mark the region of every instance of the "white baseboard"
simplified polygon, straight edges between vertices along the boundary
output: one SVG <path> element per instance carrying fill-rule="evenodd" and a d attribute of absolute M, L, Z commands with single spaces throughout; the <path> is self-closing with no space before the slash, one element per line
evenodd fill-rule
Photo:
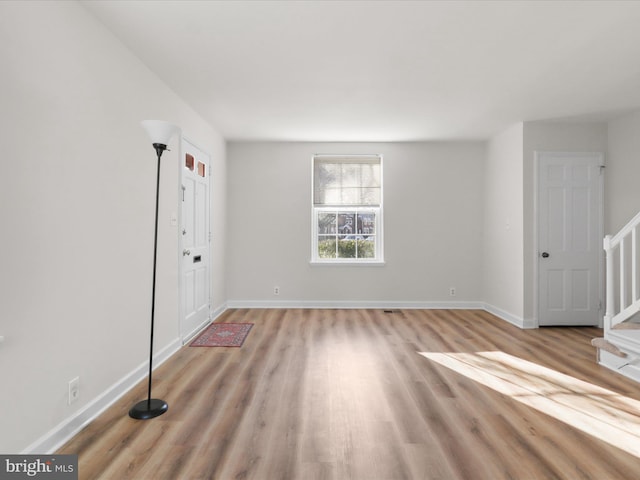
<path fill-rule="evenodd" d="M 244 308 L 248 309 L 257 308 L 288 308 L 311 309 L 315 308 L 322 309 L 438 309 L 477 309 L 484 310 L 522 329 L 529 329 L 538 328 L 533 320 L 526 320 L 489 304 L 475 301 L 401 301 L 276 301 L 243 301 L 229 300 L 226 307 L 235 309 Z"/>
<path fill-rule="evenodd" d="M 218 318 L 227 308 L 226 304 L 225 304 L 212 311 L 209 318 L 204 321 L 193 330 L 183 337 L 182 341 L 182 345 L 185 345 L 208 326 Z"/>
<path fill-rule="evenodd" d="M 197 335 L 209 325 L 210 325 L 212 321 L 209 317 L 207 319 L 196 327 L 182 338 L 182 345 L 186 345 L 188 343 Z"/>
<path fill-rule="evenodd" d="M 148 375 L 148 361 L 146 361 L 113 385 L 72 416 L 55 427 L 25 449 L 21 454 L 52 454 L 61 447 L 75 435 Z M 154 370 L 174 354 L 182 347 L 179 339 L 175 339 L 154 356 Z"/>
<path fill-rule="evenodd" d="M 214 321 L 220 316 L 229 308 L 226 303 L 219 306 L 211 312 L 211 319 L 212 323 Z"/>
<path fill-rule="evenodd" d="M 519 328 L 523 329 L 527 329 L 536 328 L 532 321 L 526 321 L 521 317 L 512 314 L 492 305 L 484 303 L 481 308 L 494 315 L 510 323 Z"/>
<path fill-rule="evenodd" d="M 271 309 L 275 308 L 320 309 L 483 309 L 483 304 L 480 302 L 452 302 L 444 301 L 440 302 L 406 301 L 276 301 L 255 301 L 231 300 L 227 302 L 227 308 L 240 309 L 262 308 Z"/>

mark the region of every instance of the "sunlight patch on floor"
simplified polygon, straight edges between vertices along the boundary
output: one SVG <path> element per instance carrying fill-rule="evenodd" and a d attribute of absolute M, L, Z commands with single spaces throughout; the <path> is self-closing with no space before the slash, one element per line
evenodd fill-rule
<path fill-rule="evenodd" d="M 489 352 L 457 353 L 417 352 L 421 355 L 467 377 L 559 420 L 567 424 L 640 458 L 640 402 L 592 384 L 499 351 Z"/>

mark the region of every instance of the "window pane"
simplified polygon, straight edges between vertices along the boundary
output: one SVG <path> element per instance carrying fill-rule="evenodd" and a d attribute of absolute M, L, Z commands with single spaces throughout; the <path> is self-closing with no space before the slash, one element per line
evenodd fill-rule
<path fill-rule="evenodd" d="M 192 171 L 194 170 L 194 157 L 190 154 L 186 154 L 185 159 L 185 167 Z"/>
<path fill-rule="evenodd" d="M 336 219 L 336 214 L 332 212 L 331 213 L 323 212 L 318 213 L 318 234 L 337 234 Z"/>
<path fill-rule="evenodd" d="M 315 258 L 319 260 L 329 260 L 334 259 L 351 260 L 361 259 L 374 260 L 378 257 L 377 242 L 377 209 L 359 211 L 355 209 L 342 209 L 337 211 L 329 210 L 316 210 L 316 216 L 317 226 Z"/>
<path fill-rule="evenodd" d="M 375 258 L 375 236 L 370 236 L 363 240 L 358 240 L 358 258 Z"/>
<path fill-rule="evenodd" d="M 318 258 L 336 258 L 336 236 L 330 236 L 318 235 Z"/>
<path fill-rule="evenodd" d="M 338 258 L 356 258 L 356 240 L 351 236 L 343 236 L 338 242 Z M 348 238 L 351 237 L 351 239 Z"/>
<path fill-rule="evenodd" d="M 355 214 L 351 213 L 347 214 L 342 213 L 338 215 L 338 229 L 340 234 L 345 235 L 351 235 L 356 233 L 355 231 L 356 225 L 355 218 Z"/>
<path fill-rule="evenodd" d="M 371 235 L 375 234 L 375 213 L 359 213 L 357 219 L 357 230 L 358 234 L 365 235 Z"/>

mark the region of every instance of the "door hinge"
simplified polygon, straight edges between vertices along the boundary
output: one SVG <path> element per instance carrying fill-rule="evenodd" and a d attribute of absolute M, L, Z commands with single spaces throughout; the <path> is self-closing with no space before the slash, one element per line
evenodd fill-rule
<path fill-rule="evenodd" d="M 600 165 L 599 167 L 599 171 L 600 175 L 602 175 L 604 170 L 607 167 L 604 165 Z"/>
<path fill-rule="evenodd" d="M 185 193 L 186 187 L 183 185 L 181 185 L 182 193 L 182 200 L 184 203 L 185 199 Z"/>

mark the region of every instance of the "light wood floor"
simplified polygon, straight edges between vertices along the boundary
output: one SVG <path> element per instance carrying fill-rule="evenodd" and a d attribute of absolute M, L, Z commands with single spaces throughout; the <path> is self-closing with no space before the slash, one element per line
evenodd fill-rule
<path fill-rule="evenodd" d="M 149 421 L 130 420 L 127 409 L 146 395 L 144 382 L 75 437 L 57 453 L 78 453 L 80 479 L 190 480 L 203 479 L 313 480 L 318 479 L 459 479 L 482 480 L 517 479 L 640 479 L 640 458 L 584 432 L 580 422 L 600 428 L 623 426 L 640 436 L 640 385 L 597 365 L 590 340 L 603 332 L 594 328 L 549 328 L 523 331 L 480 310 L 404 310 L 388 313 L 378 310 L 228 310 L 219 321 L 255 323 L 242 348 L 184 348 L 154 373 L 154 396 L 170 403 L 168 413 Z M 461 353 L 471 371 L 480 372 L 477 380 L 437 361 L 444 352 L 455 363 Z M 570 420 L 560 403 L 588 407 L 598 401 L 593 412 Z M 497 377 L 507 377 L 514 393 L 506 392 Z M 534 376 L 524 371 L 534 364 L 546 368 Z M 522 395 L 522 388 L 534 391 L 540 386 L 543 394 Z M 600 423 L 598 410 L 608 415 L 604 427 Z M 550 380 L 551 370 L 561 375 Z"/>

